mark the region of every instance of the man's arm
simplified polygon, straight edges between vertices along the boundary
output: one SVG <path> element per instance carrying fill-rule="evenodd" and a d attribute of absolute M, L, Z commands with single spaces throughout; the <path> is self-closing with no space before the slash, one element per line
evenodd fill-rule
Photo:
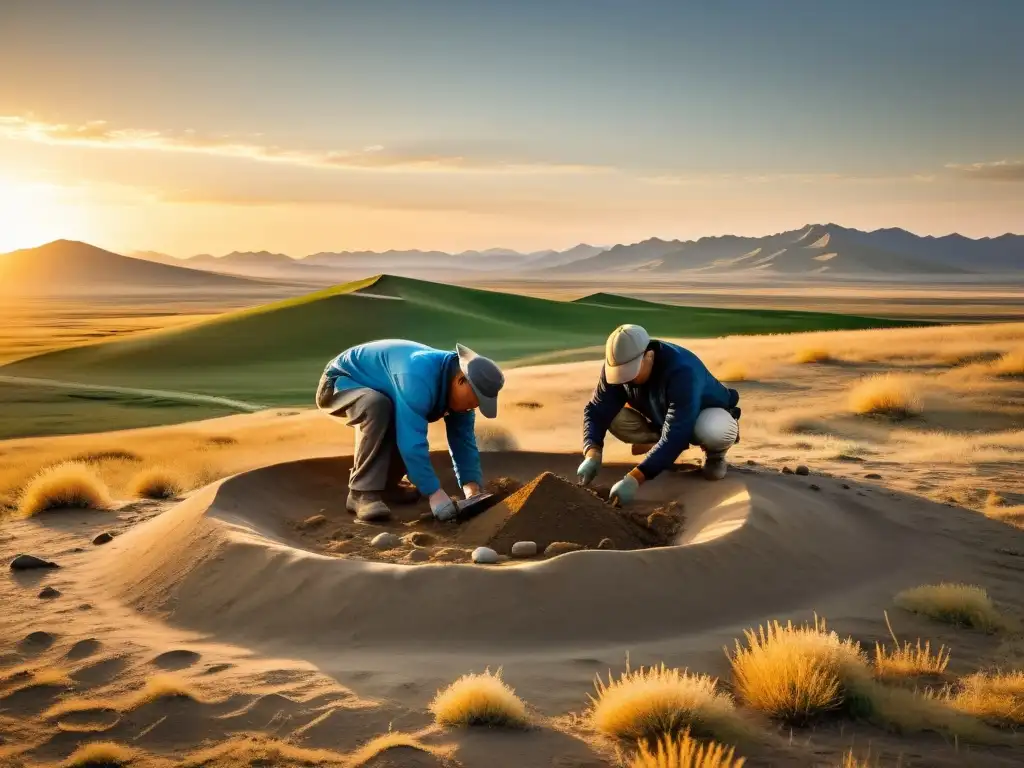
<path fill-rule="evenodd" d="M 439 490 L 441 486 L 430 462 L 427 419 L 420 412 L 423 404 L 409 401 L 412 395 L 406 393 L 416 392 L 415 387 L 403 387 L 399 385 L 395 387 L 396 395 L 394 404 L 395 412 L 396 439 L 399 451 L 406 466 L 408 477 L 421 493 L 428 496 Z"/>
<path fill-rule="evenodd" d="M 700 411 L 701 389 L 695 385 L 689 372 L 684 370 L 677 373 L 669 383 L 668 395 L 669 405 L 660 439 L 637 468 L 644 480 L 650 480 L 672 465 L 681 453 L 689 447 L 695 423 Z"/>
<path fill-rule="evenodd" d="M 460 487 L 464 487 L 471 483 L 482 485 L 483 480 L 478 448 L 475 437 L 475 411 L 469 411 L 461 413 L 450 413 L 445 416 L 446 431 L 449 450 L 452 459 L 456 477 Z"/>
<path fill-rule="evenodd" d="M 607 384 L 603 366 L 601 376 L 590 400 L 584 408 L 583 421 L 583 450 L 585 454 L 592 449 L 602 450 L 607 431 L 615 417 L 627 403 L 627 394 L 624 386 Z"/>

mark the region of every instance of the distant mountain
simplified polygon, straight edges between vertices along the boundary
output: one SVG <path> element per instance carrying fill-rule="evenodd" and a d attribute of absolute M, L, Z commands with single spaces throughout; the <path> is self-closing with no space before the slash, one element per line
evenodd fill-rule
<path fill-rule="evenodd" d="M 246 252 L 234 251 L 223 256 L 218 259 L 222 262 L 227 262 L 253 264 L 292 264 L 295 260 L 285 254 L 265 251 L 253 252 Z"/>
<path fill-rule="evenodd" d="M 252 285 L 251 281 L 239 278 L 124 256 L 78 241 L 58 240 L 36 248 L 24 249 L 0 255 L 0 293 L 23 295 L 64 295 L 135 291 L 142 292 L 173 288 L 210 288 L 227 289 Z"/>
<path fill-rule="evenodd" d="M 844 230 L 852 236 L 878 248 L 906 253 L 931 263 L 977 271 L 1008 272 L 1024 269 L 1024 236 L 1009 233 L 992 238 L 971 239 L 957 233 L 941 237 L 919 236 L 900 228 L 888 228 L 865 233 L 854 229 Z"/>
<path fill-rule="evenodd" d="M 135 258 L 158 263 L 185 266 L 184 260 L 160 252 L 152 251 L 134 251 L 126 255 Z"/>
<path fill-rule="evenodd" d="M 618 245 L 588 257 L 574 260 L 548 268 L 550 272 L 567 274 L 615 272 L 619 271 L 642 272 L 660 264 L 665 255 L 679 249 L 685 244 L 678 240 L 666 241 L 656 238 L 649 239 L 632 245 Z"/>

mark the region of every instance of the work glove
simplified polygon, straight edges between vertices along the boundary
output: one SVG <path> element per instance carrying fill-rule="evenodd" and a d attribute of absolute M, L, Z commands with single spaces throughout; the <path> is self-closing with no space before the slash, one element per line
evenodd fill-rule
<path fill-rule="evenodd" d="M 609 502 L 623 506 L 633 501 L 640 486 L 639 482 L 631 475 L 627 474 L 610 489 Z"/>
<path fill-rule="evenodd" d="M 431 511 L 435 518 L 442 522 L 446 522 L 455 518 L 458 511 L 456 505 L 443 489 L 440 489 L 429 497 Z"/>
<path fill-rule="evenodd" d="M 587 451 L 584 461 L 579 466 L 577 473 L 579 484 L 585 486 L 590 484 L 594 480 L 602 465 L 602 457 L 601 452 L 594 449 Z"/>

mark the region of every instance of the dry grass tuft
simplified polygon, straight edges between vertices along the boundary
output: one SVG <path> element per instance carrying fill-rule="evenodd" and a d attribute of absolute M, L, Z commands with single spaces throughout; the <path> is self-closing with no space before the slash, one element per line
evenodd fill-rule
<path fill-rule="evenodd" d="M 1004 353 L 998 360 L 991 364 L 990 371 L 997 376 L 1011 378 L 1024 377 L 1024 349 Z"/>
<path fill-rule="evenodd" d="M 22 492 L 18 508 L 21 515 L 28 517 L 48 510 L 72 507 L 98 509 L 104 509 L 110 506 L 109 492 L 102 480 L 85 464 L 70 462 L 63 462 L 40 471 Z"/>
<path fill-rule="evenodd" d="M 734 758 L 735 748 L 722 745 L 715 742 L 702 743 L 692 738 L 687 730 L 678 737 L 666 734 L 658 741 L 656 751 L 652 753 L 644 742 L 640 744 L 639 752 L 631 762 L 628 768 L 741 768 L 745 763 L 745 758 Z"/>
<path fill-rule="evenodd" d="M 154 467 L 143 470 L 134 476 L 129 485 L 129 492 L 135 497 L 153 499 L 169 499 L 178 496 L 185 490 L 184 485 L 178 475 L 168 469 L 160 467 Z"/>
<path fill-rule="evenodd" d="M 905 419 L 920 414 L 924 407 L 912 381 L 894 374 L 881 374 L 864 379 L 854 385 L 849 394 L 849 407 L 855 413 L 863 415 L 882 415 L 894 419 Z"/>
<path fill-rule="evenodd" d="M 249 735 L 234 738 L 194 753 L 177 764 L 184 768 L 239 768 L 251 766 L 346 766 L 359 765 L 350 761 L 345 756 L 328 750 L 307 748 L 259 735 Z"/>
<path fill-rule="evenodd" d="M 961 680 L 958 686 L 946 690 L 941 699 L 957 711 L 977 717 L 991 724 L 1006 727 L 1024 726 L 1024 672 L 1016 671 L 1004 674 L 998 673 L 989 674 L 977 673 Z"/>
<path fill-rule="evenodd" d="M 906 641 L 902 646 L 897 645 L 891 650 L 876 642 L 874 664 L 876 674 L 880 677 L 908 677 L 933 674 L 938 675 L 944 673 L 948 665 L 950 657 L 949 651 L 943 645 L 933 654 L 928 641 L 922 646 L 919 638 L 914 646 Z"/>
<path fill-rule="evenodd" d="M 834 358 L 828 349 L 822 346 L 808 346 L 798 349 L 793 356 L 793 362 L 799 364 L 805 364 L 831 362 Z"/>
<path fill-rule="evenodd" d="M 597 696 L 591 696 L 589 719 L 595 729 L 611 737 L 635 741 L 643 739 L 649 740 L 689 730 L 702 737 L 716 737 L 728 739 L 745 734 L 745 726 L 737 715 L 732 698 L 717 690 L 717 680 L 705 675 L 697 675 L 663 665 L 630 671 L 627 664 L 627 670 L 616 680 L 610 676 L 607 683 L 598 678 L 596 682 Z"/>
<path fill-rule="evenodd" d="M 724 382 L 740 382 L 750 380 L 753 376 L 750 366 L 742 360 L 729 360 L 716 367 L 715 371 L 715 375 L 718 380 Z"/>
<path fill-rule="evenodd" d="M 843 640 L 833 631 L 827 629 L 825 621 L 816 618 L 813 625 L 782 624 L 777 621 L 745 632 L 746 648 L 737 641 L 735 651 L 730 657 L 737 694 L 748 706 L 790 723 L 804 723 L 815 717 L 841 708 L 855 709 L 859 703 L 859 692 L 870 677 L 867 660 L 857 643 L 850 639 Z"/>
<path fill-rule="evenodd" d="M 487 670 L 481 674 L 468 674 L 461 677 L 444 690 L 438 692 L 428 708 L 438 724 L 450 726 L 470 726 L 481 725 L 523 728 L 530 724 L 525 704 L 503 680 L 500 669 L 495 674 Z"/>
<path fill-rule="evenodd" d="M 111 766 L 119 766 L 130 765 L 137 753 L 133 750 L 114 742 L 106 741 L 82 745 L 71 754 L 65 762 L 61 764 L 64 768 L 107 768 Z"/>
<path fill-rule="evenodd" d="M 44 713 L 45 718 L 57 718 L 70 713 L 102 710 L 106 711 L 129 712 L 145 704 L 164 699 L 184 698 L 199 702 L 207 701 L 196 689 L 183 680 L 173 675 L 161 674 L 150 677 L 143 688 L 135 692 L 119 697 L 107 699 L 66 699 L 57 703 Z"/>
<path fill-rule="evenodd" d="M 959 584 L 940 583 L 936 585 L 926 585 L 902 591 L 895 596 L 896 605 L 913 613 L 921 614 L 939 621 L 959 626 L 964 626 L 992 632 L 1005 627 L 1005 621 L 992 603 L 985 590 L 978 586 Z"/>

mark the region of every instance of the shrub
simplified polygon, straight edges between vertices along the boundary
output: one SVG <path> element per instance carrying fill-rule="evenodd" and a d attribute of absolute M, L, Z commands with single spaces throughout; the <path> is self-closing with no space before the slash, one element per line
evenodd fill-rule
<path fill-rule="evenodd" d="M 595 729 L 609 736 L 626 740 L 655 739 L 667 734 L 675 734 L 687 729 L 700 736 L 733 738 L 741 728 L 731 697 L 717 690 L 717 680 L 705 675 L 697 675 L 661 665 L 646 669 L 642 667 L 634 671 L 628 669 L 616 680 L 610 676 L 606 684 L 598 677 L 596 684 L 597 697 L 591 696 L 589 719 Z"/>
<path fill-rule="evenodd" d="M 180 495 L 184 489 L 183 484 L 177 476 L 169 470 L 161 467 L 154 467 L 143 470 L 134 476 L 129 485 L 130 494 L 138 498 L 158 499 L 169 499 Z"/>
<path fill-rule="evenodd" d="M 934 654 L 926 641 L 923 647 L 919 638 L 914 646 L 906 641 L 902 646 L 897 644 L 891 651 L 883 645 L 876 642 L 874 663 L 876 672 L 880 677 L 900 677 L 933 674 L 942 674 L 948 666 L 950 655 L 944 645 Z"/>
<path fill-rule="evenodd" d="M 926 585 L 902 591 L 895 596 L 896 605 L 908 611 L 947 623 L 990 631 L 994 631 L 1003 627 L 1005 622 L 992 603 L 985 590 L 978 586 L 959 584 L 940 583 L 936 585 Z"/>
<path fill-rule="evenodd" d="M 428 707 L 439 725 L 458 726 L 489 725 L 511 727 L 524 727 L 528 725 L 528 717 L 525 704 L 501 678 L 500 670 L 495 674 L 487 670 L 482 674 L 468 674 L 461 677 L 443 691 L 439 691 Z"/>
<path fill-rule="evenodd" d="M 961 680 L 958 686 L 946 690 L 942 697 L 950 706 L 959 711 L 979 718 L 994 725 L 1011 727 L 1024 725 L 1024 672 L 1016 671 L 1009 673 L 975 674 Z"/>
<path fill-rule="evenodd" d="M 745 762 L 743 758 L 734 758 L 735 749 L 713 742 L 702 744 L 691 737 L 688 731 L 684 731 L 679 737 L 665 735 L 658 741 L 656 752 L 651 752 L 646 743 L 641 743 L 637 755 L 630 764 L 629 768 L 742 768 Z"/>
<path fill-rule="evenodd" d="M 850 392 L 849 403 L 851 410 L 855 413 L 865 415 L 871 414 L 887 416 L 894 419 L 904 419 L 922 413 L 922 403 L 911 382 L 905 378 L 890 374 L 883 374 L 866 378 L 854 385 Z"/>
<path fill-rule="evenodd" d="M 91 468 L 81 463 L 63 462 L 42 470 L 30 481 L 21 496 L 19 503 L 19 512 L 27 517 L 49 510 L 69 507 L 103 509 L 111 504 L 107 487 Z"/>

